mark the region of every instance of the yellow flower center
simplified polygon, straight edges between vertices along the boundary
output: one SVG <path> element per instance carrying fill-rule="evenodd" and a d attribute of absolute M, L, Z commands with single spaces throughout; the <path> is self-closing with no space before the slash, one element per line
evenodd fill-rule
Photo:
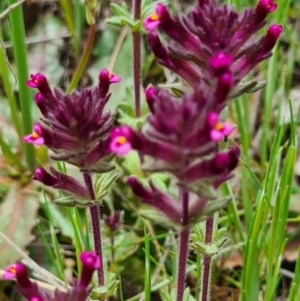
<path fill-rule="evenodd" d="M 216 124 L 214 128 L 219 131 L 223 129 L 224 127 L 222 123 L 220 122 L 216 123 Z"/>
<path fill-rule="evenodd" d="M 13 267 L 10 267 L 9 272 L 13 274 L 16 274 L 16 270 L 15 266 L 11 266 Z"/>
<path fill-rule="evenodd" d="M 122 136 L 119 136 L 117 139 L 117 143 L 121 145 L 125 144 L 127 141 L 126 137 Z"/>
<path fill-rule="evenodd" d="M 36 132 L 33 132 L 31 136 L 31 137 L 36 139 L 40 137 L 39 136 Z"/>
<path fill-rule="evenodd" d="M 158 14 L 153 14 L 150 16 L 150 20 L 153 21 L 158 21 L 159 19 L 159 18 Z"/>

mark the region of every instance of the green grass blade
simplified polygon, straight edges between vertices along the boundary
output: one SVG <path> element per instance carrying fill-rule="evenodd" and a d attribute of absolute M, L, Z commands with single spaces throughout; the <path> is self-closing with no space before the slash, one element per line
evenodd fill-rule
<path fill-rule="evenodd" d="M 63 259 L 60 250 L 59 243 L 57 239 L 54 227 L 54 224 L 52 219 L 51 212 L 48 205 L 48 201 L 46 196 L 44 193 L 44 198 L 43 207 L 44 209 L 50 224 L 50 229 L 52 241 L 52 243 L 54 246 L 54 252 L 56 260 L 55 260 L 57 264 L 59 273 L 58 276 L 61 279 L 65 281 L 66 281 L 64 272 L 64 268 Z"/>
<path fill-rule="evenodd" d="M 297 300 L 300 298 L 299 297 L 298 295 L 298 299 L 296 297 L 297 291 L 299 295 L 300 293 L 300 289 L 299 285 L 300 281 L 300 247 L 298 250 L 298 255 L 296 263 L 295 272 L 294 270 L 294 275 L 291 286 L 289 294 L 288 301 L 292 301 Z"/>
<path fill-rule="evenodd" d="M 144 225 L 145 251 L 145 286 L 144 291 L 145 297 L 145 301 L 151 301 L 151 259 L 150 246 L 150 242 L 147 227 L 148 226 Z"/>
<path fill-rule="evenodd" d="M 1 44 L 0 47 L 0 70 L 1 76 L 3 80 L 4 88 L 5 92 L 10 108 L 11 115 L 11 119 L 15 127 L 17 133 L 21 143 L 21 139 L 24 134 L 23 131 L 21 123 L 21 117 L 18 109 L 17 104 L 14 93 L 13 92 L 13 87 L 11 84 L 9 77 L 12 71 L 10 70 L 7 59 L 6 53 L 4 47 L 3 48 Z M 0 28 L 0 40 L 2 40 L 2 33 Z"/>
<path fill-rule="evenodd" d="M 20 104 L 21 108 L 22 118 L 24 133 L 28 134 L 32 132 L 32 114 L 31 116 L 32 103 L 33 103 L 30 91 L 26 84 L 29 76 L 27 62 L 27 51 L 25 43 L 25 35 L 24 22 L 22 10 L 22 7 L 19 6 L 13 10 L 10 14 L 11 33 L 11 37 L 13 45 L 14 55 L 15 60 L 17 69 L 17 76 L 19 88 L 20 96 Z M 34 146 L 30 144 L 24 145 L 25 151 L 26 162 L 29 168 L 33 171 L 35 167 L 36 159 Z M 8 3 L 11 5 L 17 2 L 14 0 L 8 0 Z"/>

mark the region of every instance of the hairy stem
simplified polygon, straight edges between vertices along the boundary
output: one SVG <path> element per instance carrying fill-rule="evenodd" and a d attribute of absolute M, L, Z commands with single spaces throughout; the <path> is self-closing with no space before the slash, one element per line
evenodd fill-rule
<path fill-rule="evenodd" d="M 102 241 L 101 235 L 100 218 L 100 207 L 97 205 L 90 207 L 90 212 L 92 225 L 92 229 L 94 244 L 95 251 L 96 253 L 99 257 L 101 261 L 102 262 L 103 262 Z M 95 196 L 91 175 L 88 173 L 84 173 L 84 178 L 86 186 L 90 194 L 92 200 L 96 199 L 95 198 Z M 98 278 L 98 282 L 99 286 L 104 286 L 105 283 L 103 264 L 97 271 Z"/>
<path fill-rule="evenodd" d="M 186 267 L 187 259 L 188 255 L 189 241 L 189 237 L 190 231 L 188 226 L 189 220 L 188 210 L 189 200 L 189 194 L 185 189 L 181 188 L 180 187 L 181 190 L 180 195 L 181 193 L 181 198 L 183 213 L 183 229 L 180 233 L 179 240 L 179 254 L 177 270 L 177 291 L 176 300 L 178 301 L 182 301 L 185 289 Z"/>
<path fill-rule="evenodd" d="M 212 256 L 208 255 L 204 255 L 202 265 L 201 280 L 200 297 L 199 301 L 210 301 L 211 299 L 211 282 L 212 260 Z M 206 220 L 205 229 L 205 243 L 207 244 L 211 244 L 213 239 L 214 221 L 214 216 L 212 215 Z"/>
<path fill-rule="evenodd" d="M 141 34 L 138 32 L 133 32 L 133 72 L 134 86 L 135 108 L 135 115 L 136 117 L 140 117 L 141 113 L 141 102 L 140 96 L 141 76 Z M 140 20 L 141 18 L 141 0 L 134 0 L 133 4 L 133 8 L 134 20 Z"/>

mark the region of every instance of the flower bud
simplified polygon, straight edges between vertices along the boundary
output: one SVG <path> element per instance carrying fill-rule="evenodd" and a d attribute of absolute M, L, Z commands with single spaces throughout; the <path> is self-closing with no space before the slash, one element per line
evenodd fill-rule
<path fill-rule="evenodd" d="M 42 183 L 47 186 L 49 186 L 72 194 L 84 199 L 90 199 L 90 195 L 87 189 L 76 180 L 70 176 L 67 175 L 59 172 L 55 170 L 55 169 L 51 167 L 50 170 L 52 174 L 48 173 L 47 171 L 40 167 L 38 168 L 37 168 L 33 177 L 33 179 L 38 181 Z"/>
<path fill-rule="evenodd" d="M 109 215 L 111 216 L 106 216 L 104 217 L 104 221 L 106 225 L 110 230 L 111 232 L 115 232 L 119 227 L 120 226 L 121 212 L 119 211 L 114 211 Z"/>
<path fill-rule="evenodd" d="M 97 269 L 101 268 L 102 264 L 101 260 L 98 255 L 94 252 L 90 251 L 85 251 L 80 254 L 80 259 L 82 262 L 82 271 L 79 284 L 80 286 L 85 288 L 89 285 L 92 278 L 93 274 Z"/>
<path fill-rule="evenodd" d="M 154 113 L 154 107 L 156 99 L 157 93 L 157 89 L 152 86 L 148 87 L 145 91 L 145 95 L 148 106 L 151 112 Z"/>
<path fill-rule="evenodd" d="M 100 72 L 99 77 L 99 85 L 98 85 L 100 97 L 105 97 L 107 94 L 108 93 L 110 84 L 115 83 L 117 83 L 121 81 L 120 77 L 119 77 L 116 75 L 110 73 L 107 69 L 104 69 Z"/>
<path fill-rule="evenodd" d="M 233 57 L 224 53 L 220 52 L 215 56 L 211 58 L 210 59 L 209 61 L 210 65 L 214 71 L 215 75 L 217 76 L 221 75 L 226 72 L 227 72 L 233 62 Z"/>
<path fill-rule="evenodd" d="M 279 37 L 283 30 L 283 29 L 281 25 L 273 24 L 275 25 L 271 25 L 264 39 L 263 44 L 261 51 L 261 55 L 267 54 L 269 52 L 274 48 Z"/>
<path fill-rule="evenodd" d="M 45 97 L 48 95 L 52 95 L 52 92 L 50 88 L 46 77 L 40 73 L 35 74 L 37 75 L 30 74 L 31 79 L 27 81 L 27 86 L 31 88 L 37 88 L 44 97 Z"/>
<path fill-rule="evenodd" d="M 272 0 L 260 0 L 255 10 L 255 14 L 258 21 L 259 22 L 263 21 L 267 16 L 268 14 L 272 12 L 277 8 L 277 4 Z"/>

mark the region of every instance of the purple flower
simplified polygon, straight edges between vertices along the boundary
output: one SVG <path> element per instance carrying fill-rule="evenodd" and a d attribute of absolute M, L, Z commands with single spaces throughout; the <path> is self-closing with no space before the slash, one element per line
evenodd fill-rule
<path fill-rule="evenodd" d="M 216 75 L 216 76 L 221 75 L 228 71 L 228 70 L 233 62 L 233 58 L 231 55 L 227 55 L 224 53 L 220 52 L 215 56 L 211 58 L 210 58 L 209 62 Z"/>
<path fill-rule="evenodd" d="M 114 167 L 108 160 L 111 160 L 108 141 L 110 132 L 113 126 L 114 117 L 109 111 L 105 111 L 105 106 L 110 97 L 109 88 L 112 83 L 116 83 L 120 81 L 119 77 L 103 69 L 99 75 L 99 83 L 97 87 L 91 88 L 85 88 L 79 91 L 74 91 L 69 95 L 63 94 L 61 90 L 55 88 L 52 93 L 48 85 L 47 79 L 42 74 L 32 75 L 27 84 L 31 87 L 38 88 L 39 92 L 35 96 L 35 102 L 44 116 L 41 119 L 41 123 L 35 124 L 33 134 L 28 135 L 23 138 L 25 142 L 37 145 L 44 145 L 53 151 L 52 158 L 56 160 L 62 160 L 74 165 L 85 171 L 101 171 Z"/>
<path fill-rule="evenodd" d="M 42 95 L 46 96 L 48 95 L 52 95 L 52 92 L 50 88 L 47 80 L 45 76 L 40 73 L 35 74 L 37 75 L 30 74 L 31 79 L 27 81 L 27 86 L 31 88 L 38 88 Z"/>
<path fill-rule="evenodd" d="M 210 133 L 209 133 L 211 140 L 218 142 L 222 140 L 226 136 L 228 136 L 233 132 L 234 128 L 234 127 L 227 123 L 221 122 L 220 122 L 218 114 L 214 113 L 209 113 L 207 117 L 207 123 L 210 129 Z"/>
<path fill-rule="evenodd" d="M 16 279 L 18 285 L 18 289 L 20 293 L 24 296 L 26 300 L 31 301 L 68 301 L 66 300 L 86 301 L 92 289 L 89 286 L 93 274 L 95 270 L 101 268 L 101 262 L 98 256 L 93 252 L 82 252 L 80 256 L 82 263 L 82 271 L 81 276 L 79 281 L 75 281 L 72 288 L 71 288 L 66 291 L 61 291 L 58 289 L 55 290 L 53 294 L 43 291 L 33 282 L 29 279 L 27 271 L 24 265 L 20 263 L 17 263 L 6 268 L 3 278 L 5 280 Z"/>
<path fill-rule="evenodd" d="M 114 74 L 112 74 L 106 69 L 104 69 L 100 72 L 99 77 L 99 87 L 98 85 L 100 95 L 103 96 L 105 96 L 108 92 L 110 84 L 115 83 L 117 83 L 121 81 L 121 78 Z"/>
<path fill-rule="evenodd" d="M 146 30 L 150 32 L 155 30 L 159 25 L 160 23 L 160 19 L 158 14 L 156 13 L 151 15 L 144 20 L 143 24 Z"/>
<path fill-rule="evenodd" d="M 158 3 L 155 9 L 156 13 L 153 14 L 144 20 L 143 25 L 144 25 L 146 30 L 151 32 L 152 31 L 153 31 L 161 25 L 165 27 L 170 28 L 175 27 L 175 24 L 168 11 L 166 7 L 162 4 Z"/>
<path fill-rule="evenodd" d="M 33 133 L 25 136 L 22 138 L 24 142 L 29 143 L 31 143 L 35 145 L 40 146 L 45 144 L 45 131 L 41 125 L 37 123 L 33 126 Z"/>
<path fill-rule="evenodd" d="M 274 24 L 273 26 L 272 24 L 268 30 L 267 34 L 264 39 L 263 44 L 261 51 L 262 56 L 263 55 L 269 53 L 274 47 L 279 37 L 283 30 L 283 27 L 280 25 Z"/>
<path fill-rule="evenodd" d="M 218 80 L 216 89 L 214 94 L 216 103 L 221 106 L 219 107 L 222 108 L 223 108 L 227 97 L 233 85 L 233 77 L 231 72 L 226 72 L 220 76 Z"/>
<path fill-rule="evenodd" d="M 148 106 L 152 114 L 155 110 L 155 103 L 157 99 L 157 91 L 155 87 L 151 86 L 145 90 L 145 95 Z"/>
<path fill-rule="evenodd" d="M 277 7 L 277 4 L 272 0 L 260 0 L 256 7 L 255 12 L 257 19 L 260 21 L 265 19 L 269 13 L 273 12 Z"/>
<path fill-rule="evenodd" d="M 111 133 L 110 138 L 111 139 L 110 148 L 111 152 L 118 154 L 119 156 L 123 156 L 127 154 L 132 148 L 131 141 L 132 133 L 132 129 L 127 126 L 123 126 L 119 128 L 114 128 Z"/>
<path fill-rule="evenodd" d="M 261 38 L 255 36 L 265 24 L 265 19 L 267 15 L 276 9 L 277 5 L 271 0 L 261 0 L 255 9 L 245 9 L 239 14 L 233 7 L 223 4 L 217 6 L 216 1 L 200 1 L 197 7 L 186 15 L 172 17 L 166 7 L 162 4 L 158 4 L 154 15 L 145 20 L 144 24 L 151 32 L 148 39 L 150 47 L 157 59 L 159 63 L 177 74 L 193 87 L 204 81 L 215 88 L 217 79 L 224 73 L 230 72 L 233 77 L 233 84 L 230 88 L 234 88 L 255 66 L 268 57 L 277 40 L 279 29 L 272 31 L 265 36 L 263 51 L 266 55 L 262 55 L 260 46 L 262 42 Z M 160 40 L 156 33 L 152 32 L 157 28 L 169 38 L 165 46 Z"/>
<path fill-rule="evenodd" d="M 30 280 L 25 266 L 21 263 L 17 263 L 15 264 L 10 266 L 5 269 L 5 273 L 3 275 L 3 279 L 6 280 L 16 279 L 18 284 L 21 288 L 22 290 L 26 290 L 29 292 L 33 292 L 36 288 L 36 287 Z"/>
<path fill-rule="evenodd" d="M 114 232 L 119 228 L 121 220 L 121 212 L 119 211 L 114 211 L 108 216 L 104 216 L 104 221 L 106 225 L 110 230 L 112 232 Z"/>
<path fill-rule="evenodd" d="M 70 176 L 56 171 L 53 167 L 49 167 L 52 174 L 48 173 L 47 171 L 40 167 L 35 170 L 35 175 L 34 173 L 33 179 L 38 181 L 44 184 L 44 185 L 52 187 L 70 193 L 79 197 L 86 200 L 90 199 L 90 195 L 87 189 L 81 184 L 76 180 Z"/>
<path fill-rule="evenodd" d="M 208 160 L 204 160 L 189 167 L 184 170 L 180 176 L 184 182 L 189 183 L 197 181 L 200 179 L 206 179 L 210 181 L 215 187 L 217 186 L 226 180 L 231 177 L 231 172 L 238 166 L 240 152 L 238 148 L 234 147 L 230 151 L 217 153 L 214 157 Z"/>
<path fill-rule="evenodd" d="M 98 255 L 97 256 L 95 252 L 89 251 L 91 252 L 85 251 L 83 252 L 82 252 L 80 256 L 80 260 L 82 261 L 82 271 L 79 283 L 80 287 L 88 287 L 89 284 L 92 278 L 93 274 L 97 269 L 101 268 L 102 264 L 100 259 Z"/>

